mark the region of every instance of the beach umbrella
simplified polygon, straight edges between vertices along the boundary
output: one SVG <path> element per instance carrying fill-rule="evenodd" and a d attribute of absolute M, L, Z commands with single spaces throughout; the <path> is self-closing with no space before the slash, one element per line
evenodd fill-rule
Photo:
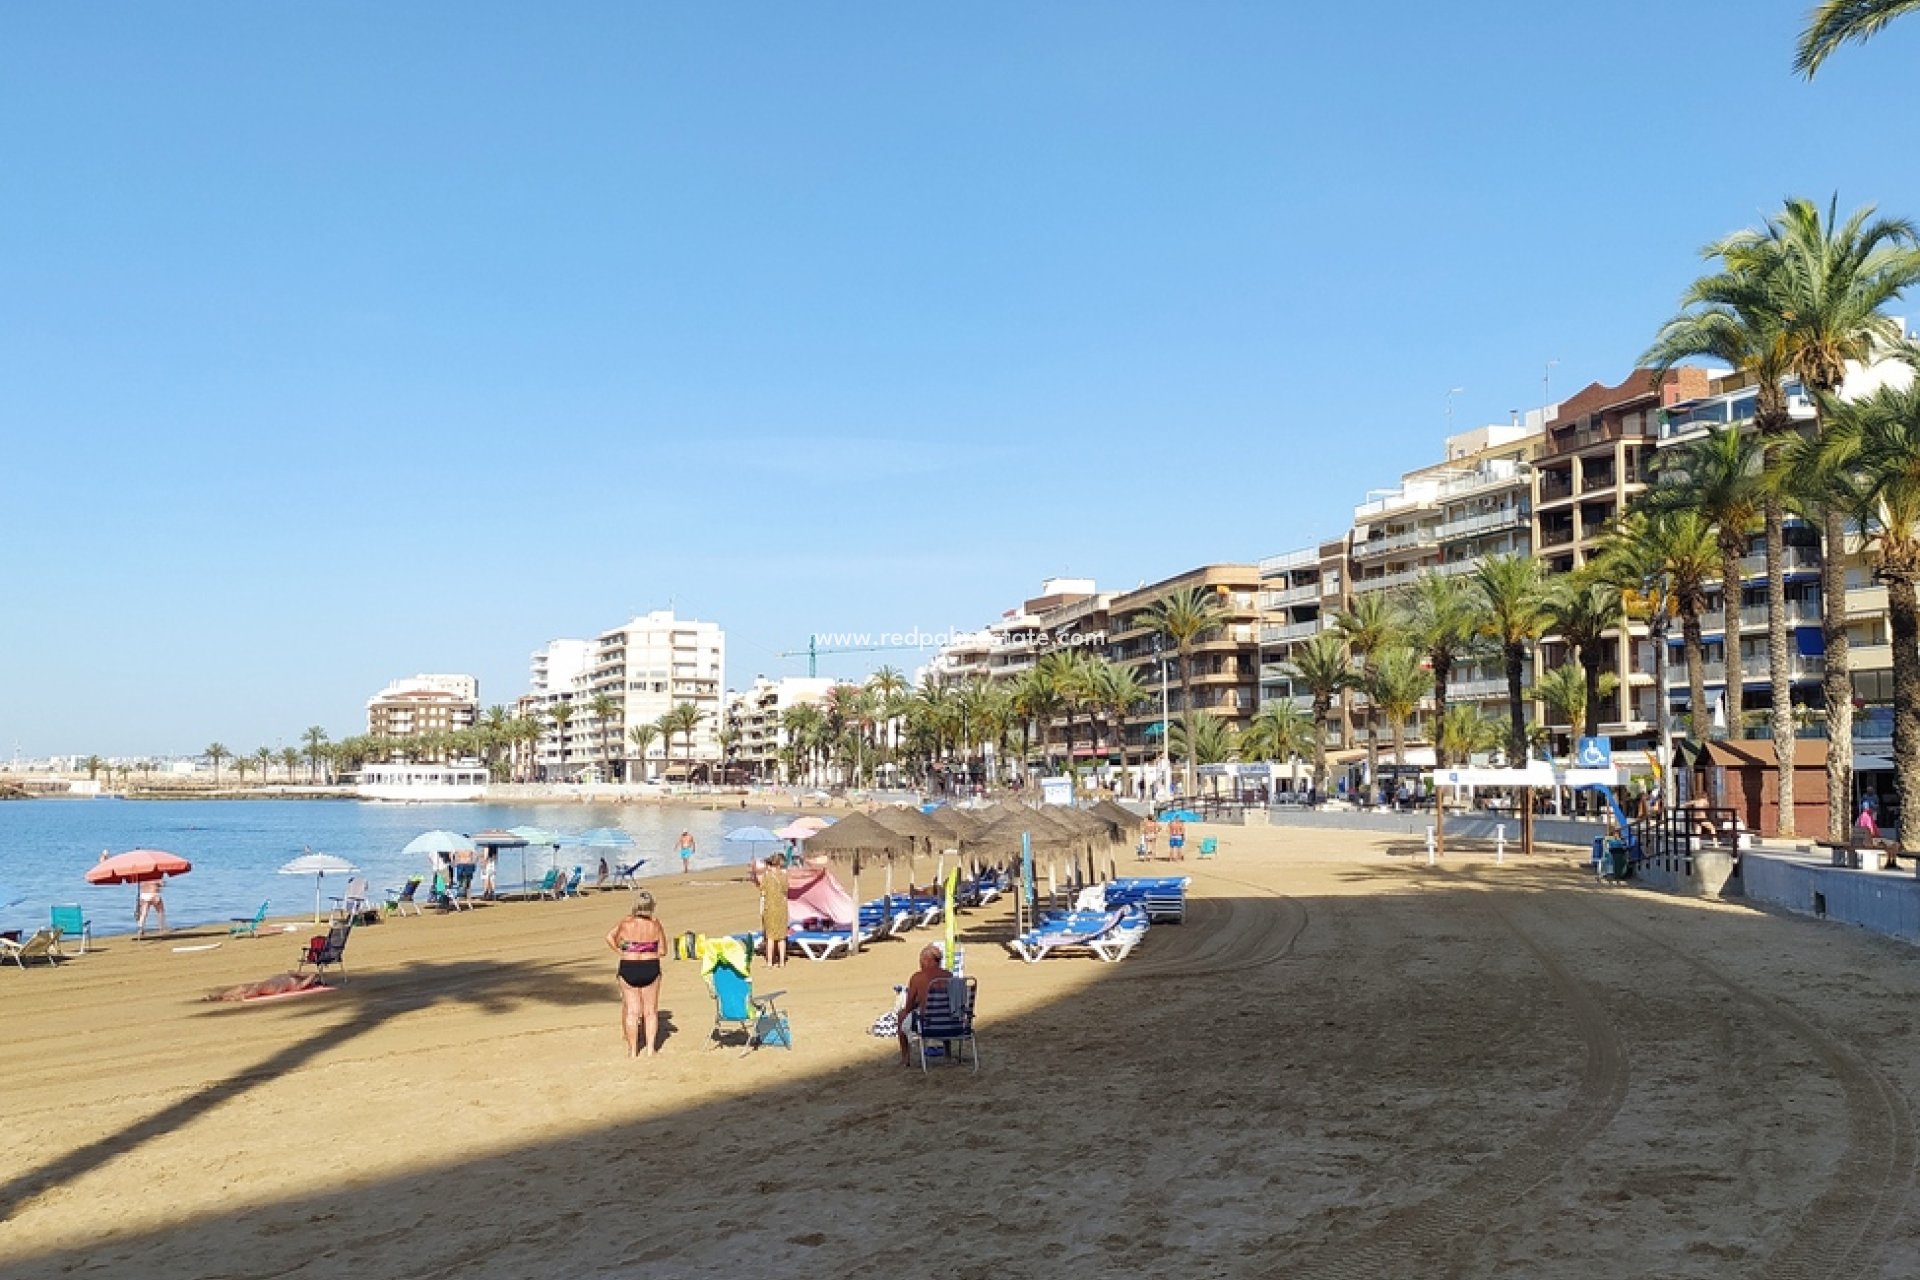
<path fill-rule="evenodd" d="M 1201 815 L 1188 809 L 1173 809 L 1160 814 L 1160 820 L 1168 822 L 1177 820 L 1191 822 L 1205 821 Z"/>
<path fill-rule="evenodd" d="M 890 830 L 866 815 L 856 813 L 845 818 L 810 838 L 805 847 L 809 856 L 824 855 L 830 858 L 844 858 L 852 860 L 851 893 L 857 908 L 859 902 L 858 879 L 860 861 L 868 856 L 889 861 L 897 857 L 912 857 L 912 838 Z M 859 933 L 857 919 L 853 935 L 854 951 L 858 950 Z"/>
<path fill-rule="evenodd" d="M 1103 798 L 1087 811 L 1094 816 L 1113 823 L 1123 830 L 1137 831 L 1144 825 L 1144 818 L 1112 800 Z"/>
<path fill-rule="evenodd" d="M 784 840 L 804 841 L 823 828 L 808 826 L 800 822 L 790 822 L 773 833 L 777 839 Z"/>
<path fill-rule="evenodd" d="M 101 860 L 86 872 L 85 878 L 88 883 L 98 885 L 146 882 L 189 873 L 192 864 L 184 857 L 158 850 L 138 849 L 112 856 L 103 853 Z"/>
<path fill-rule="evenodd" d="M 762 826 L 752 825 L 732 830 L 724 834 L 723 841 L 735 843 L 776 843 L 783 839 L 781 835 Z"/>
<path fill-rule="evenodd" d="M 308 852 L 279 867 L 278 874 L 287 875 L 314 875 L 314 924 L 319 922 L 322 879 L 329 874 L 351 874 L 357 872 L 358 868 L 343 858 L 321 852 Z"/>
<path fill-rule="evenodd" d="M 624 829 L 612 827 L 592 828 L 573 838 L 582 846 L 601 848 L 628 848 L 635 847 L 636 843 L 632 835 Z"/>
<path fill-rule="evenodd" d="M 429 857 L 436 854 L 449 854 L 469 847 L 469 841 L 459 833 L 449 830 L 437 829 L 423 833 L 407 843 L 402 850 L 402 854 Z"/>
<path fill-rule="evenodd" d="M 522 866 L 522 892 L 527 888 L 526 849 L 530 844 L 541 843 L 557 849 L 561 838 L 555 833 L 532 827 L 523 827 L 509 830 L 486 830 L 466 837 L 476 848 L 496 855 L 503 849 L 517 848 L 521 850 Z"/>
<path fill-rule="evenodd" d="M 835 820 L 827 817 L 809 815 L 795 819 L 794 825 L 811 827 L 815 830 L 821 830 L 833 825 Z"/>

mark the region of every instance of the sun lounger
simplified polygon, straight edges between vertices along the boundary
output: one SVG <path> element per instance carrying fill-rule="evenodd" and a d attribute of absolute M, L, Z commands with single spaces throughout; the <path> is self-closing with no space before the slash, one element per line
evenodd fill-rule
<path fill-rule="evenodd" d="M 24 970 L 29 961 L 45 961 L 51 968 L 64 958 L 57 946 L 62 932 L 56 928 L 46 928 L 37 931 L 23 942 L 14 942 L 0 938 L 0 962 L 11 960 Z"/>
<path fill-rule="evenodd" d="M 617 868 L 612 878 L 613 886 L 619 888 L 635 888 L 636 872 L 648 859 L 640 858 L 629 865 Z"/>
<path fill-rule="evenodd" d="M 929 1069 L 929 1045 L 943 1045 L 943 1058 L 958 1064 L 966 1058 L 961 1049 L 970 1049 L 972 1071 L 979 1070 L 978 1048 L 974 1028 L 974 1015 L 977 993 L 977 981 L 969 976 L 937 979 L 929 985 L 924 1005 L 910 1018 L 907 1033 L 910 1044 L 917 1048 L 923 1073 Z"/>
<path fill-rule="evenodd" d="M 230 937 L 240 936 L 257 937 L 260 926 L 264 923 L 270 903 L 263 901 L 252 917 L 232 917 L 229 932 Z"/>
<path fill-rule="evenodd" d="M 1091 919 L 1079 915 L 1049 922 L 1009 942 L 1010 949 L 1023 960 L 1033 964 L 1055 952 L 1086 951 L 1109 963 L 1124 958 L 1139 943 L 1146 930 L 1130 923 L 1129 912 L 1116 910 Z"/>
<path fill-rule="evenodd" d="M 75 938 L 79 940 L 78 954 L 83 955 L 87 953 L 91 939 L 91 922 L 85 919 L 83 909 L 78 904 L 54 905 L 50 913 L 50 926 L 59 932 L 60 939 Z"/>
<path fill-rule="evenodd" d="M 797 930 L 789 932 L 787 940 L 790 947 L 796 948 L 809 960 L 823 960 L 850 953 L 853 942 L 853 932 L 846 929 L 827 930 Z M 860 945 L 864 946 L 874 939 L 872 932 L 863 928 L 860 937 Z"/>
<path fill-rule="evenodd" d="M 560 878 L 560 871 L 556 868 L 548 870 L 540 881 L 523 891 L 524 895 L 529 898 L 547 898 L 551 896 Z"/>

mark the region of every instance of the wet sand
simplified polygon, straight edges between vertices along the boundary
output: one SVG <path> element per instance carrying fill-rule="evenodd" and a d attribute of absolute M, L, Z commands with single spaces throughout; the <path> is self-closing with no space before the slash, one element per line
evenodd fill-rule
<path fill-rule="evenodd" d="M 0 1276 L 752 1276 L 784 1272 L 879 1276 L 1547 1277 L 1909 1276 L 1920 1272 L 1914 1101 L 1920 952 L 1842 927 L 1594 884 L 1574 857 L 1455 855 L 1434 869 L 1404 841 L 1342 833 L 1222 828 L 1220 859 L 1183 865 L 1195 880 L 1188 922 L 1158 926 L 1129 960 L 1016 962 L 998 944 L 1012 926 L 1002 906 L 962 917 L 970 972 L 979 979 L 982 1072 L 900 1070 L 893 1044 L 864 1034 L 913 965 L 914 934 L 850 960 L 756 972 L 759 989 L 786 988 L 795 1050 L 702 1049 L 713 1009 L 692 963 L 669 963 L 663 1000 L 674 1033 L 656 1061 L 625 1060 L 605 933 L 624 905 L 616 894 L 391 921 L 354 932 L 346 987 L 323 995 L 242 1007 L 199 1004 L 203 990 L 289 968 L 310 927 L 192 953 L 116 937 L 62 969 L 2 972 Z M 750 928 L 755 891 L 713 875 L 650 882 L 669 930 Z"/>

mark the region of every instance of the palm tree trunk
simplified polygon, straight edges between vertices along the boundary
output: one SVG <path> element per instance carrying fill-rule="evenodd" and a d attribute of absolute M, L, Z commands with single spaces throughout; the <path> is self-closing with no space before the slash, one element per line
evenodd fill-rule
<path fill-rule="evenodd" d="M 1901 805 L 1898 842 L 1908 850 L 1920 849 L 1920 601 L 1912 575 L 1887 575 L 1891 639 L 1893 648 L 1894 715 L 1893 749 L 1897 789 Z"/>
<path fill-rule="evenodd" d="M 1450 763 L 1446 753 L 1441 747 L 1439 737 L 1439 726 L 1444 720 L 1448 704 L 1452 659 L 1447 655 L 1435 653 L 1429 655 L 1433 679 L 1434 723 L 1433 739 L 1437 767 L 1446 768 Z"/>
<path fill-rule="evenodd" d="M 1840 510 L 1832 510 L 1825 516 L 1822 567 L 1822 627 L 1825 647 L 1823 687 L 1827 732 L 1828 838 L 1837 844 L 1847 842 L 1852 820 L 1851 804 L 1853 787 L 1852 702 L 1844 558 L 1846 546 L 1845 517 Z"/>
<path fill-rule="evenodd" d="M 1509 644 L 1503 648 L 1503 658 L 1509 697 L 1510 729 L 1508 747 L 1508 768 L 1524 768 L 1527 760 L 1527 742 L 1524 706 L 1522 700 L 1522 685 L 1525 650 L 1523 645 Z"/>
<path fill-rule="evenodd" d="M 1584 736 L 1591 738 L 1598 736 L 1601 694 L 1600 690 L 1601 662 L 1600 645 L 1605 641 L 1597 640 L 1593 643 L 1581 646 L 1578 656 L 1583 673 L 1585 690 L 1585 701 L 1582 719 Z"/>
<path fill-rule="evenodd" d="M 1671 809 L 1675 799 L 1673 773 L 1675 765 L 1669 695 L 1666 688 L 1667 670 L 1667 634 L 1670 623 L 1663 606 L 1661 612 L 1649 622 L 1649 635 L 1653 655 L 1656 721 L 1662 761 L 1663 777 L 1661 800 L 1663 809 Z"/>
<path fill-rule="evenodd" d="M 1331 696 L 1314 698 L 1316 771 L 1314 781 L 1314 790 L 1321 799 L 1325 800 L 1328 784 L 1327 735 L 1326 728 L 1332 705 Z"/>
<path fill-rule="evenodd" d="M 1777 833 L 1784 838 L 1796 835 L 1795 791 L 1796 732 L 1793 714 L 1784 568 L 1784 510 L 1779 498 L 1769 498 L 1764 506 L 1769 670 L 1771 693 L 1771 722 L 1776 768 L 1778 804 Z"/>
<path fill-rule="evenodd" d="M 1742 595 L 1740 561 L 1744 546 L 1737 551 L 1729 545 L 1722 547 L 1723 617 L 1726 682 L 1724 697 L 1729 740 L 1737 741 L 1743 738 L 1742 704 L 1744 697 L 1744 684 L 1741 658 L 1741 623 L 1740 612 Z"/>
<path fill-rule="evenodd" d="M 1406 763 L 1405 754 L 1405 720 L 1396 720 L 1391 725 L 1396 767 L 1404 769 Z"/>
<path fill-rule="evenodd" d="M 1183 763 L 1183 800 L 1190 803 L 1196 789 L 1196 776 L 1194 756 L 1195 743 L 1193 730 L 1195 710 L 1190 680 L 1191 655 L 1183 650 L 1180 655 L 1181 669 L 1181 685 L 1183 698 L 1182 719 L 1188 729 L 1187 746 Z"/>
<path fill-rule="evenodd" d="M 1705 697 L 1702 628 L 1701 620 L 1697 611 L 1689 607 L 1682 615 L 1684 655 L 1688 678 L 1690 702 L 1690 734 L 1696 745 L 1703 747 L 1709 739 L 1711 720 Z"/>

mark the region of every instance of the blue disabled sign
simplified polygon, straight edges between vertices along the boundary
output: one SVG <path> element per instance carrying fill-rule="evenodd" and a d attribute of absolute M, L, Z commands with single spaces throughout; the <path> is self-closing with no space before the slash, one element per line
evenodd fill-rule
<path fill-rule="evenodd" d="M 1610 737 L 1582 737 L 1577 740 L 1574 758 L 1575 765 L 1581 769 L 1606 768 L 1612 767 L 1612 750 Z"/>

